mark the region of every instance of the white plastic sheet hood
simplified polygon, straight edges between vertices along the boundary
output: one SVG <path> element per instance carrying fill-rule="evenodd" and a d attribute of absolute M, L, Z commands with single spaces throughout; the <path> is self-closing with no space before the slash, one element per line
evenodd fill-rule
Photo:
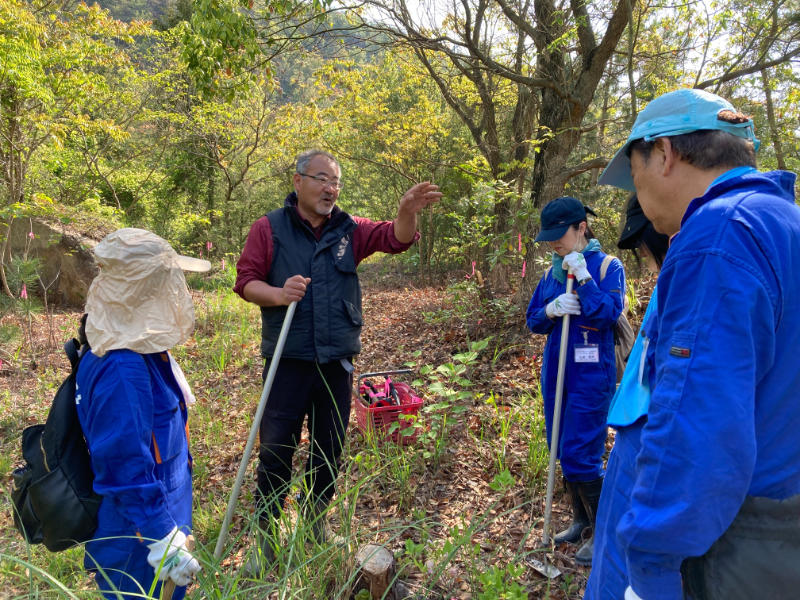
<path fill-rule="evenodd" d="M 168 242 L 149 231 L 132 228 L 124 228 L 108 235 L 96 246 L 95 255 L 101 270 L 89 289 L 86 307 L 88 315 L 86 334 L 94 355 L 101 356 L 114 349 L 128 349 L 142 354 L 166 351 L 188 340 L 194 326 L 194 312 L 192 298 L 188 291 L 182 270 L 208 271 L 212 265 L 207 261 L 177 255 Z"/>

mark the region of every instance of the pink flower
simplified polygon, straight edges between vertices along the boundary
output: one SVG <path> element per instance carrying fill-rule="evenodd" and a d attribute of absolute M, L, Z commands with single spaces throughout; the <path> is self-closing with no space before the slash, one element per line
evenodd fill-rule
<path fill-rule="evenodd" d="M 26 284 L 23 284 L 20 297 L 23 299 L 28 299 L 27 289 L 26 288 Z"/>
<path fill-rule="evenodd" d="M 526 261 L 523 261 L 522 271 L 522 275 L 523 279 L 525 277 L 526 267 Z"/>
<path fill-rule="evenodd" d="M 208 241 L 207 244 L 207 250 L 210 252 L 213 246 L 212 242 Z"/>
<path fill-rule="evenodd" d="M 222 270 L 226 269 L 225 268 L 225 260 L 223 257 L 222 262 Z"/>
<path fill-rule="evenodd" d="M 199 253 L 199 257 L 202 258 L 203 255 L 202 248 Z"/>
<path fill-rule="evenodd" d="M 35 238 L 35 236 L 32 230 L 28 234 L 30 238 L 33 239 Z"/>

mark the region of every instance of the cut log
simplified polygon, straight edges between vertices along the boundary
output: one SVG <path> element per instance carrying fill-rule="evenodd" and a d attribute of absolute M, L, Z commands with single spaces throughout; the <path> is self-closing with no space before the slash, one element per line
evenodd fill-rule
<path fill-rule="evenodd" d="M 373 600 L 398 600 L 393 589 L 396 576 L 396 564 L 393 554 L 385 548 L 376 544 L 370 544 L 360 549 L 355 558 L 359 569 L 359 588 L 368 590 Z"/>

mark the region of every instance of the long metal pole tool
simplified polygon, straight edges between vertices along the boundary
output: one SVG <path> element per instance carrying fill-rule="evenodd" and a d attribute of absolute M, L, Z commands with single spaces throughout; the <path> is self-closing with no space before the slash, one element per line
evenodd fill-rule
<path fill-rule="evenodd" d="M 243 482 L 247 469 L 271 388 L 273 383 L 296 307 L 297 302 L 291 302 L 288 307 L 266 378 L 259 403 L 253 422 L 236 479 L 227 508 L 226 514 L 220 532 L 214 554 L 215 560 L 220 560 L 227 537 L 228 529 L 232 521 Z"/>
<path fill-rule="evenodd" d="M 561 344 L 559 350 L 559 358 L 554 409 L 550 443 L 550 456 L 546 497 L 546 501 L 543 530 L 543 543 L 546 547 L 550 547 L 551 520 L 557 456 L 559 444 L 559 433 L 565 374 L 569 335 L 570 315 L 566 314 L 562 318 Z M 572 294 L 575 277 L 570 272 L 567 277 L 566 294 Z"/>

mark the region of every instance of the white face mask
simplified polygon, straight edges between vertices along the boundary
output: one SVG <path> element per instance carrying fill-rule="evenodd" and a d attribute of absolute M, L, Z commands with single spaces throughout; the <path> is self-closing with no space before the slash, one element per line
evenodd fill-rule
<path fill-rule="evenodd" d="M 585 234 L 579 234 L 578 239 L 577 239 L 572 251 L 575 252 L 580 252 L 586 247 L 587 243 L 585 239 Z"/>
<path fill-rule="evenodd" d="M 125 228 L 110 234 L 98 244 L 95 254 L 101 270 L 89 289 L 86 306 L 88 317 L 86 329 L 87 338 L 95 355 L 102 356 L 113 349 L 128 349 L 141 354 L 162 352 L 185 342 L 191 334 L 194 326 L 194 312 L 192 299 L 187 287 L 181 266 L 194 270 L 208 270 L 211 263 L 179 256 L 166 241 L 152 233 L 141 229 Z"/>

